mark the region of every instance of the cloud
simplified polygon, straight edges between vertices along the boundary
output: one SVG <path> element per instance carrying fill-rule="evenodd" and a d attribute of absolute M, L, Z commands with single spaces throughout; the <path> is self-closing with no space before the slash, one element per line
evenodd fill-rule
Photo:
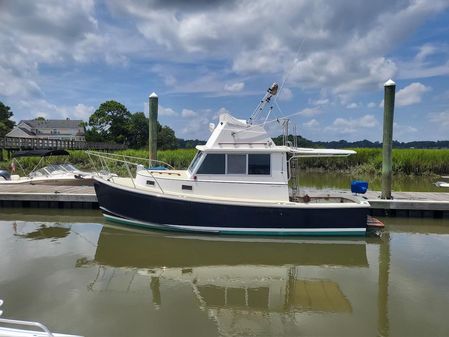
<path fill-rule="evenodd" d="M 365 115 L 361 117 L 356 119 L 349 119 L 339 118 L 335 119 L 332 125 L 325 128 L 326 131 L 332 131 L 343 134 L 354 133 L 360 130 L 360 128 L 372 128 L 377 127 L 378 123 L 376 119 L 373 115 Z"/>
<path fill-rule="evenodd" d="M 440 43 L 439 44 L 433 43 L 426 43 L 420 47 L 417 53 L 413 59 L 406 61 L 400 62 L 400 71 L 397 78 L 404 79 L 414 79 L 435 77 L 440 76 L 444 76 L 449 74 L 449 62 L 448 58 L 449 54 L 449 44 L 445 43 L 446 44 Z"/>
<path fill-rule="evenodd" d="M 158 108 L 158 114 L 162 116 L 176 116 L 179 114 L 176 111 L 171 108 L 166 107 L 159 105 Z"/>
<path fill-rule="evenodd" d="M 376 103 L 374 102 L 369 102 L 367 105 L 368 108 L 372 108 L 376 107 Z"/>
<path fill-rule="evenodd" d="M 293 98 L 293 94 L 291 90 L 288 88 L 284 87 L 278 94 L 278 99 L 281 101 L 289 101 Z"/>
<path fill-rule="evenodd" d="M 310 121 L 303 123 L 303 127 L 304 126 L 308 128 L 316 128 L 321 124 L 315 119 L 311 119 Z"/>
<path fill-rule="evenodd" d="M 188 109 L 183 109 L 181 112 L 181 116 L 185 118 L 196 117 L 198 116 L 198 113 L 192 110 Z"/>
<path fill-rule="evenodd" d="M 393 124 L 393 132 L 395 137 L 398 137 L 412 133 L 414 133 L 418 132 L 418 129 L 409 125 L 401 125 L 395 122 Z"/>
<path fill-rule="evenodd" d="M 237 82 L 235 83 L 229 84 L 225 84 L 224 86 L 224 90 L 230 92 L 239 92 L 243 90 L 245 86 L 245 83 L 243 82 Z"/>
<path fill-rule="evenodd" d="M 309 117 L 317 115 L 321 113 L 321 111 L 319 107 L 315 107 L 311 108 L 306 108 L 302 110 L 297 113 L 299 115 Z"/>
<path fill-rule="evenodd" d="M 443 112 L 431 114 L 430 121 L 438 124 L 441 126 L 449 126 L 449 111 L 443 111 Z"/>
<path fill-rule="evenodd" d="M 218 2 L 208 6 L 201 6 L 195 2 L 190 8 L 180 4 L 182 11 L 171 2 L 117 0 L 108 2 L 108 6 L 116 13 L 129 16 L 134 20 L 137 29 L 149 42 L 153 49 L 164 51 L 169 59 L 185 58 L 227 60 L 232 66 L 232 71 L 239 74 L 289 73 L 289 82 L 301 87 L 327 87 L 338 93 L 358 91 L 368 87 L 376 87 L 397 73 L 398 67 L 395 61 L 385 56 L 407 37 L 429 17 L 447 8 L 448 4 L 446 0 L 422 1 L 381 0 L 369 3 L 315 1 L 311 2 L 290 0 L 278 1 L 269 0 L 240 2 L 236 1 Z M 295 52 L 303 39 L 305 39 L 299 54 Z M 352 19 L 342 22 L 341 18 L 349 15 Z M 279 20 L 272 21 L 274 9 Z"/>
<path fill-rule="evenodd" d="M 436 53 L 438 49 L 437 48 L 435 45 L 429 44 L 428 43 L 423 45 L 419 48 L 419 52 L 416 54 L 415 59 L 420 62 L 423 62 L 429 56 Z"/>
<path fill-rule="evenodd" d="M 350 109 L 354 109 L 358 107 L 358 104 L 354 102 L 351 103 L 346 106 L 346 108 Z"/>
<path fill-rule="evenodd" d="M 324 105 L 329 104 L 330 100 L 327 98 L 320 98 L 316 100 L 309 100 L 310 104 L 315 105 Z"/>
<path fill-rule="evenodd" d="M 27 111 L 27 116 L 21 119 L 28 119 L 36 117 L 43 117 L 47 119 L 63 119 L 67 118 L 74 119 L 80 119 L 88 122 L 89 117 L 96 109 L 92 106 L 86 105 L 82 103 L 79 103 L 73 106 L 63 105 L 57 105 L 50 102 L 44 99 L 38 98 L 40 99 L 33 99 L 21 101 L 19 102 L 18 107 Z"/>
<path fill-rule="evenodd" d="M 423 94 L 429 91 L 431 87 L 428 87 L 419 82 L 415 82 L 402 89 L 397 92 L 396 96 L 396 100 L 395 104 L 398 106 L 406 106 L 419 103 L 421 102 Z"/>
<path fill-rule="evenodd" d="M 74 119 L 79 119 L 87 121 L 92 113 L 96 110 L 93 106 L 88 106 L 84 104 L 80 103 L 76 105 L 72 111 L 69 110 L 68 115 Z"/>

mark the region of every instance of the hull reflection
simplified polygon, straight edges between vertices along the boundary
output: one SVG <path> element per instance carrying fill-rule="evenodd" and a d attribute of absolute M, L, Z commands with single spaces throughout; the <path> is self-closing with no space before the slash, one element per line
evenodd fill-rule
<path fill-rule="evenodd" d="M 94 259 L 90 261 L 78 261 L 78 266 L 98 265 L 98 274 L 88 288 L 93 291 L 106 291 L 141 292 L 143 287 L 151 291 L 153 304 L 157 307 L 163 306 L 167 287 L 188 287 L 197 300 L 200 308 L 207 311 L 226 331 L 236 331 L 227 325 L 243 316 L 260 317 L 283 317 L 289 312 L 351 313 L 352 306 L 337 281 L 329 278 L 305 277 L 300 272 L 305 268 L 335 269 L 335 267 L 363 268 L 368 267 L 366 252 L 366 241 L 362 240 L 331 241 L 256 239 L 226 238 L 173 235 L 164 235 L 145 232 L 126 231 L 108 227 L 103 227 L 98 240 L 98 244 Z"/>
<path fill-rule="evenodd" d="M 260 238 L 250 239 L 223 237 L 176 235 L 166 235 L 155 233 L 128 231 L 107 227 L 103 227 L 98 242 L 98 246 L 95 256 L 95 263 L 116 267 L 131 267 L 144 268 L 167 267 L 186 267 L 216 265 L 283 265 L 288 264 L 318 266 L 323 265 L 369 267 L 366 255 L 366 240 L 330 240 L 266 239 Z"/>

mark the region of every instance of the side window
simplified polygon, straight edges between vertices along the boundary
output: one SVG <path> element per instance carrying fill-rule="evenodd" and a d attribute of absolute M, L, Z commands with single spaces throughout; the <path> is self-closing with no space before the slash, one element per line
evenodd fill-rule
<path fill-rule="evenodd" d="M 271 169 L 270 154 L 249 154 L 248 157 L 248 174 L 253 175 L 270 175 L 271 173 Z"/>
<path fill-rule="evenodd" d="M 244 154 L 228 154 L 227 157 L 227 174 L 246 174 L 246 169 L 247 165 L 246 160 L 246 155 Z"/>
<path fill-rule="evenodd" d="M 199 174 L 225 174 L 225 154 L 207 154 L 201 166 L 197 172 Z"/>
<path fill-rule="evenodd" d="M 188 169 L 189 172 L 191 173 L 195 168 L 195 166 L 198 162 L 202 156 L 203 153 L 200 151 L 198 152 L 197 152 Z"/>

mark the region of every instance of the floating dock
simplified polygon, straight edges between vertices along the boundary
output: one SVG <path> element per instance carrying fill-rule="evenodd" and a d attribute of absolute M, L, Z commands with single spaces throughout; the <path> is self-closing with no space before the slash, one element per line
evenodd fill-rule
<path fill-rule="evenodd" d="M 99 207 L 93 186 L 62 186 L 22 184 L 20 185 L 4 185 L 0 186 L 0 207 L 7 208 L 13 207 L 34 208 L 73 208 L 96 209 Z M 363 197 L 371 203 L 371 215 L 384 216 L 419 217 L 426 217 L 449 218 L 449 193 L 443 192 L 392 192 L 393 200 L 384 200 L 380 199 L 380 192 L 376 191 L 368 191 Z M 340 191 L 342 195 L 351 193 L 346 191 Z M 304 190 L 303 193 L 311 192 L 313 190 Z M 320 194 L 326 193 L 322 189 Z M 332 190 L 333 194 L 337 191 Z"/>

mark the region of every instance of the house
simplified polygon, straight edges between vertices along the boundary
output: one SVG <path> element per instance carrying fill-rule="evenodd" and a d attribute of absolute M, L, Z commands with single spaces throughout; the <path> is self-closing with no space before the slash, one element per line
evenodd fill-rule
<path fill-rule="evenodd" d="M 62 120 L 55 120 L 36 119 L 32 120 L 21 120 L 5 137 L 26 138 L 34 138 L 51 139 L 66 140 L 85 141 L 85 128 L 82 120 L 72 120 L 68 119 Z"/>

